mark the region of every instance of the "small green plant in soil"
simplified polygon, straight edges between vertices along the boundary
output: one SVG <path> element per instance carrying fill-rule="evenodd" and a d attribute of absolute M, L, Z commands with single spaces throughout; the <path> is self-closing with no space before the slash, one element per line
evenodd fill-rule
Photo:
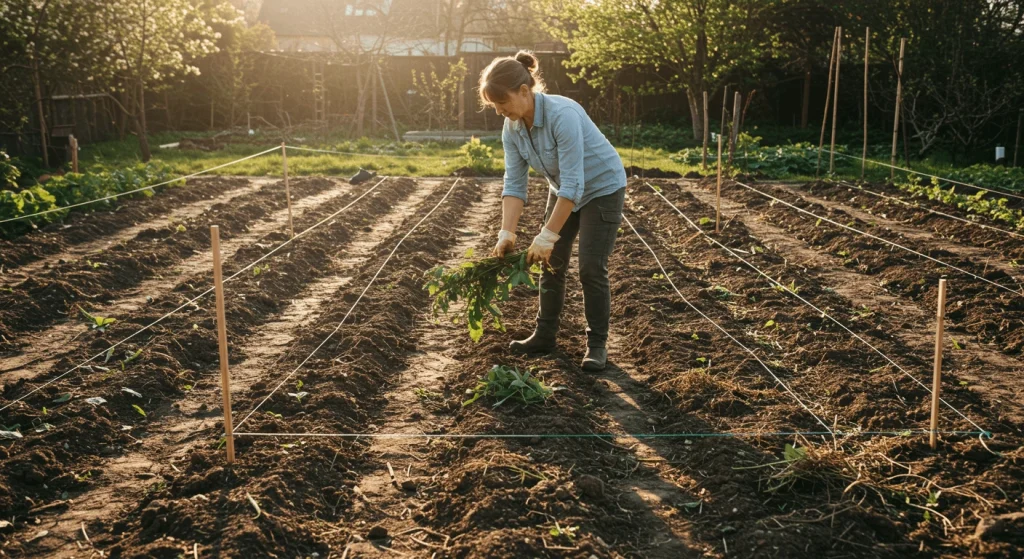
<path fill-rule="evenodd" d="M 494 365 L 473 389 L 466 391 L 472 397 L 462 403 L 464 407 L 469 405 L 484 397 L 491 397 L 498 401 L 492 407 L 497 407 L 509 400 L 527 405 L 541 403 L 554 394 L 554 389 L 545 385 L 541 380 L 534 376 L 528 371 L 521 371 L 516 367 L 512 367 L 501 365 Z"/>
<path fill-rule="evenodd" d="M 428 282 L 424 285 L 433 299 L 431 309 L 435 319 L 441 314 L 448 315 L 452 304 L 460 301 L 464 302 L 464 310 L 452 320 L 457 324 L 464 318 L 472 341 L 477 342 L 482 338 L 484 330 L 484 319 L 490 316 L 496 329 L 504 332 L 501 312 L 496 304 L 507 301 L 512 290 L 521 284 L 535 291 L 538 287 L 531 274 L 540 272 L 539 266 L 530 267 L 526 264 L 526 251 L 507 255 L 501 258 L 493 257 L 472 261 L 472 249 L 466 253 L 467 261 L 455 268 L 435 267 L 427 272 Z"/>
<path fill-rule="evenodd" d="M 91 324 L 91 328 L 103 332 L 107 327 L 116 322 L 116 319 L 92 315 L 83 309 L 79 307 L 80 312 L 87 321 Z"/>

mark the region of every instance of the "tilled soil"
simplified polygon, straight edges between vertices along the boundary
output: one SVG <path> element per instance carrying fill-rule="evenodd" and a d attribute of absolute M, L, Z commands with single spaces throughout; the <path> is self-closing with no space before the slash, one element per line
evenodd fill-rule
<path fill-rule="evenodd" d="M 128 290 L 148 278 L 161 273 L 199 252 L 209 253 L 210 240 L 209 225 L 215 223 L 221 227 L 221 237 L 226 240 L 243 233 L 250 224 L 286 207 L 283 182 L 211 207 L 201 214 L 178 223 L 163 223 L 139 232 L 135 237 L 116 244 L 94 257 L 64 262 L 51 267 L 45 272 L 13 285 L 0 294 L 0 335 L 3 342 L 2 350 L 9 352 L 16 350 L 23 335 L 63 320 L 87 321 L 81 310 L 97 316 L 107 316 L 105 307 Z M 303 179 L 294 182 L 293 197 L 303 198 L 337 186 L 335 182 L 324 179 Z"/>
<path fill-rule="evenodd" d="M 931 314 L 927 291 L 888 290 L 907 307 L 883 305 L 845 284 L 890 277 L 882 258 L 899 270 L 921 264 L 842 235 L 808 242 L 815 231 L 729 186 L 725 230 L 716 236 L 708 194 L 686 181 L 656 180 L 662 193 L 714 238 L 863 338 L 862 342 L 706 239 L 640 180 L 630 184 L 625 220 L 610 264 L 613 302 L 610 368 L 595 375 L 579 370 L 585 344 L 582 296 L 573 264 L 557 352 L 529 358 L 508 353 L 507 342 L 531 333 L 537 294 L 520 288 L 502 308 L 507 333 L 488 330 L 480 344 L 471 342 L 462 324 L 432 323 L 422 273 L 440 263 L 459 265 L 467 249 L 487 253 L 500 223 L 499 182 L 449 178 L 430 181 L 386 180 L 379 190 L 268 261 L 270 267 L 226 285 L 237 463 L 225 465 L 212 297 L 174 315 L 102 358 L 0 411 L 5 426 L 18 424 L 25 438 L 3 442 L 0 505 L 14 525 L 0 529 L 1 550 L 10 556 L 223 557 L 792 557 L 1019 556 L 1024 470 L 1021 405 L 1003 398 L 1024 374 L 1005 345 L 949 351 L 944 367 L 943 398 L 994 438 L 943 434 L 936 452 L 926 446 L 930 393 L 908 375 L 929 383 Z M 75 339 L 50 371 L 6 384 L 0 404 L 5 406 L 208 287 L 208 272 L 182 276 L 154 305 L 129 312 L 105 332 Z M 540 407 L 481 400 L 463 407 L 466 394 L 493 364 L 518 365 L 558 390 Z M 243 244 L 224 264 L 228 276 L 288 237 L 276 230 Z M 519 232 L 523 247 L 542 225 L 545 187 L 535 180 Z M 372 187 L 369 182 L 296 216 L 297 231 L 329 215 Z M 975 425 L 943 406 L 941 429 L 975 430 Z M 840 249 L 874 265 L 832 269 Z M 1014 302 L 994 297 L 989 312 L 1012 312 Z M 764 237 L 778 226 L 793 230 L 786 243 Z M 961 315 L 950 320 L 954 338 L 964 338 Z M 437 210 L 396 249 L 397 244 L 436 204 Z M 893 366 L 863 342 L 874 345 L 906 371 Z M 815 207 L 843 224 L 852 218 Z M 641 238 L 656 252 L 666 270 L 659 268 Z M 705 317 L 685 303 L 665 275 Z M 95 395 L 107 401 L 95 406 L 83 400 Z M 978 354 L 991 370 L 977 371 Z"/>
<path fill-rule="evenodd" d="M 5 279 L 12 270 L 51 255 L 58 255 L 86 242 L 116 238 L 121 231 L 132 228 L 136 224 L 154 220 L 162 216 L 169 216 L 191 207 L 206 207 L 210 201 L 224 194 L 250 186 L 250 180 L 236 177 L 205 177 L 189 179 L 185 186 L 160 189 L 159 194 L 148 198 L 141 197 L 134 199 L 123 198 L 114 209 L 89 212 L 72 212 L 62 220 L 47 224 L 32 232 L 9 240 L 0 240 L 0 278 Z"/>

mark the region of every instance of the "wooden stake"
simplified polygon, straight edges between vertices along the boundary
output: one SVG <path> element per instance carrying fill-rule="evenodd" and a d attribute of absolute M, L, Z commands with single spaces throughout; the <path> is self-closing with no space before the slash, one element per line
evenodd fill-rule
<path fill-rule="evenodd" d="M 730 136 L 728 163 L 731 169 L 738 136 L 741 111 L 742 97 L 738 90 L 734 95 L 733 118 Z"/>
<path fill-rule="evenodd" d="M 228 355 L 227 346 L 225 308 L 221 264 L 221 255 L 219 237 L 219 229 L 218 225 L 211 225 L 211 237 L 213 260 L 218 336 L 224 418 L 224 426 L 226 439 L 227 461 L 231 465 L 235 459 L 231 405 Z"/>
<path fill-rule="evenodd" d="M 723 91 L 723 100 L 721 121 L 720 128 L 720 135 L 724 135 L 724 130 L 726 113 L 728 96 L 728 86 L 726 86 Z"/>
<path fill-rule="evenodd" d="M 282 154 L 282 160 L 284 181 L 286 193 L 288 216 L 288 221 L 290 237 L 294 239 L 294 233 L 292 217 L 292 212 L 289 181 L 286 149 L 286 145 L 283 141 L 281 144 Z"/>
<path fill-rule="evenodd" d="M 937 448 L 937 437 L 938 415 L 940 396 L 940 384 L 942 364 L 946 294 L 946 279 L 940 279 L 938 297 L 935 351 L 933 377 L 930 431 L 930 446 L 933 450 Z"/>
<path fill-rule="evenodd" d="M 904 62 L 904 56 L 906 39 L 901 37 L 900 46 L 900 51 L 898 65 L 898 74 L 896 102 L 894 122 L 892 148 L 890 166 L 890 180 L 894 180 L 894 177 L 897 153 L 897 146 L 900 118 L 900 112 L 902 97 L 902 77 Z"/>
<path fill-rule="evenodd" d="M 826 90 L 826 98 L 819 142 L 819 147 L 816 171 L 816 178 L 820 173 L 821 160 L 829 106 L 831 99 L 833 70 L 835 66 L 836 50 L 836 43 L 838 39 L 838 26 L 835 30 L 829 66 L 829 72 Z"/>
<path fill-rule="evenodd" d="M 718 140 L 718 166 L 717 179 L 716 202 L 716 234 L 720 232 L 720 213 L 721 197 L 722 173 L 722 143 L 723 145 L 722 135 L 719 135 Z"/>
<path fill-rule="evenodd" d="M 1020 109 L 1018 117 L 1018 123 L 1015 146 L 1014 153 L 1013 164 L 1014 168 L 1018 166 L 1018 155 L 1021 143 L 1021 139 L 1022 123 L 1024 123 L 1024 109 Z"/>
<path fill-rule="evenodd" d="M 77 173 L 79 172 L 78 155 L 78 143 L 77 139 L 74 135 L 70 135 L 69 138 L 71 152 L 72 172 Z"/>
<path fill-rule="evenodd" d="M 833 100 L 832 130 L 830 150 L 830 166 L 829 170 L 830 174 L 834 174 L 835 146 L 837 122 L 838 94 L 839 93 L 841 54 L 842 28 L 839 26 L 837 34 L 835 69 L 835 76 Z"/>
<path fill-rule="evenodd" d="M 379 63 L 376 68 L 381 88 L 389 114 L 394 134 L 397 142 L 401 142 L 402 141 L 398 131 L 394 113 L 392 109 L 382 73 Z"/>
<path fill-rule="evenodd" d="M 705 149 L 703 149 L 703 154 L 699 161 L 701 161 L 700 165 L 703 170 L 708 171 L 708 133 L 709 135 L 708 126 L 709 125 L 708 118 L 708 92 L 705 90 Z M 1016 162 L 1016 155 L 1013 160 Z"/>
<path fill-rule="evenodd" d="M 869 73 L 869 55 L 870 33 L 870 28 L 866 28 L 865 37 L 864 70 L 863 116 L 863 140 L 861 181 L 865 179 L 867 151 L 868 149 L 868 95 Z"/>

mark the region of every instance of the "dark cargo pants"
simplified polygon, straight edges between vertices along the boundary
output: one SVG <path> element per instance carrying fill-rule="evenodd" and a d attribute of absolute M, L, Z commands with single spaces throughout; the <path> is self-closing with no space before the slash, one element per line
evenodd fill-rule
<path fill-rule="evenodd" d="M 556 335 L 565 296 L 565 279 L 574 241 L 579 237 L 579 275 L 583 290 L 588 343 L 588 347 L 605 347 L 607 341 L 610 315 L 610 291 L 607 265 L 614 246 L 621 223 L 625 192 L 623 188 L 612 194 L 592 199 L 584 206 L 571 214 L 559 233 L 560 239 L 555 243 L 550 260 L 553 271 L 545 269 L 540 280 L 541 293 L 537 321 L 538 333 Z M 545 214 L 545 222 L 549 219 L 558 197 L 549 191 Z"/>

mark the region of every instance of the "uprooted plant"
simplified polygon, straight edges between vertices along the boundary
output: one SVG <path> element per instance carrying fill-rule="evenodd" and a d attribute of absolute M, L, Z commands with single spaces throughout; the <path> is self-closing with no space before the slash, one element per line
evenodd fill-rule
<path fill-rule="evenodd" d="M 501 365 L 494 365 L 473 389 L 467 390 L 467 394 L 472 397 L 462 403 L 464 407 L 469 405 L 481 398 L 486 396 L 493 397 L 496 401 L 492 407 L 497 407 L 509 400 L 525 404 L 532 404 L 541 403 L 553 394 L 555 389 L 546 385 L 529 371 L 521 371 L 516 367 L 512 367 Z"/>
<path fill-rule="evenodd" d="M 504 332 L 504 326 L 501 319 L 502 315 L 496 304 L 507 301 L 512 290 L 519 285 L 524 285 L 532 289 L 539 289 L 531 274 L 539 272 L 539 266 L 527 266 L 525 251 L 500 257 L 492 257 L 474 261 L 468 260 L 455 268 L 435 267 L 426 273 L 429 280 L 424 286 L 433 298 L 432 313 L 435 318 L 442 314 L 448 314 L 452 304 L 462 300 L 464 308 L 452 321 L 459 324 L 463 314 L 473 342 L 481 340 L 484 329 L 484 318 L 489 314 L 493 319 L 494 328 Z M 472 249 L 465 254 L 467 259 L 472 258 Z"/>

